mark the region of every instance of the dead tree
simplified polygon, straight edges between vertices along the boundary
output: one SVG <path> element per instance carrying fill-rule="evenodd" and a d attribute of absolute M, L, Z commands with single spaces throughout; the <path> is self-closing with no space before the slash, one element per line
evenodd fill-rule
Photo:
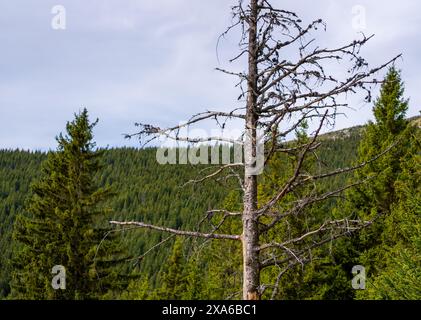
<path fill-rule="evenodd" d="M 196 231 L 184 231 L 133 221 L 111 221 L 112 224 L 152 229 L 177 235 L 216 239 L 242 241 L 243 269 L 243 284 L 242 295 L 245 300 L 259 299 L 264 289 L 273 288 L 272 297 L 276 295 L 279 280 L 286 271 L 296 264 L 310 261 L 309 253 L 312 249 L 367 226 L 372 222 L 347 219 L 326 221 L 317 228 L 295 238 L 286 239 L 282 242 L 264 241 L 265 235 L 287 217 L 302 213 L 306 207 L 335 196 L 353 185 L 349 185 L 321 194 L 311 194 L 293 203 L 287 211 L 280 212 L 275 206 L 297 188 L 309 183 L 354 170 L 367 164 L 315 174 L 302 170 L 306 157 L 320 146 L 319 134 L 325 124 L 334 120 L 340 109 L 347 106 L 344 96 L 362 91 L 370 99 L 370 86 L 379 82 L 373 77 L 381 70 L 394 62 L 398 56 L 375 68 L 370 68 L 359 52 L 371 37 L 364 36 L 347 44 L 333 48 L 318 47 L 311 35 L 319 28 L 326 28 L 323 20 L 316 20 L 305 26 L 295 13 L 274 8 L 267 0 L 239 0 L 238 4 L 232 8 L 233 22 L 222 36 L 236 29 L 240 30 L 239 54 L 229 62 L 247 62 L 247 71 L 237 72 L 217 68 L 222 72 L 238 78 L 241 95 L 239 99 L 244 105 L 229 112 L 208 111 L 195 115 L 186 123 L 164 129 L 150 125 L 139 124 L 140 130 L 133 135 L 151 140 L 161 136 L 194 144 L 211 141 L 225 143 L 234 142 L 222 136 L 204 138 L 200 137 L 182 136 L 180 130 L 206 120 L 215 120 L 220 124 L 232 119 L 242 120 L 244 124 L 243 146 L 244 158 L 242 162 L 222 165 L 215 171 L 197 182 L 229 172 L 231 176 L 237 178 L 243 191 L 242 212 L 229 212 L 225 210 L 210 210 L 206 217 L 217 215 L 222 216 L 221 223 L 208 233 Z M 265 164 L 277 153 L 294 152 L 297 156 L 294 173 L 267 203 L 257 203 L 258 175 L 249 168 L 255 166 L 258 149 L 261 144 L 271 147 L 263 154 Z M 290 148 L 281 142 L 290 133 L 297 129 L 305 120 L 318 125 L 309 142 L 303 145 Z M 234 235 L 217 233 L 218 228 L 227 218 L 242 219 L 242 234 Z M 274 265 L 283 266 L 274 284 L 260 284 L 260 274 L 263 269 Z M 305 249 L 295 250 L 293 245 L 317 236 L 318 241 L 311 241 Z M 334 62 L 343 67 L 342 76 L 335 76 L 330 67 Z M 376 161 L 386 150 L 370 161 Z"/>

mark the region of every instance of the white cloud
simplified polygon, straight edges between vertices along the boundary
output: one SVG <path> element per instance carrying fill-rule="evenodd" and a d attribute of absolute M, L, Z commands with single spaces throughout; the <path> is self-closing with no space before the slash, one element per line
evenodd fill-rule
<path fill-rule="evenodd" d="M 139 121 L 161 124 L 177 123 L 190 115 L 208 109 L 228 109 L 235 105 L 238 94 L 233 79 L 214 70 L 218 63 L 216 55 L 216 39 L 230 21 L 229 7 L 236 1 L 157 0 L 153 1 L 129 0 L 123 2 L 119 0 L 61 0 L 67 11 L 67 31 L 54 31 L 50 29 L 51 7 L 57 3 L 53 0 L 14 0 L 0 4 L 0 71 L 0 147 L 48 148 L 54 146 L 54 136 L 64 129 L 64 125 L 81 106 L 85 106 L 101 120 L 97 138 L 99 145 L 120 145 L 126 143 L 120 134 L 134 129 L 133 123 Z M 421 101 L 419 88 L 421 84 L 419 55 L 421 46 L 417 40 L 421 24 L 417 16 L 421 3 L 409 0 L 394 1 L 350 0 L 341 1 L 321 0 L 316 2 L 284 0 L 276 0 L 273 5 L 297 11 L 307 21 L 321 17 L 328 22 L 327 33 L 318 33 L 321 45 L 341 45 L 359 35 L 352 27 L 352 6 L 364 5 L 367 15 L 367 34 L 375 33 L 376 37 L 368 44 L 364 53 L 374 66 L 400 52 L 404 52 L 404 59 L 398 63 L 403 72 L 411 102 L 410 115 L 417 115 Z M 359 99 L 351 101 L 356 111 L 348 111 L 348 118 L 338 118 L 338 128 L 364 123 L 371 115 L 371 105 L 363 105 Z M 224 62 L 235 54 L 235 38 L 229 38 L 222 42 L 219 52 L 223 67 L 240 68 Z"/>

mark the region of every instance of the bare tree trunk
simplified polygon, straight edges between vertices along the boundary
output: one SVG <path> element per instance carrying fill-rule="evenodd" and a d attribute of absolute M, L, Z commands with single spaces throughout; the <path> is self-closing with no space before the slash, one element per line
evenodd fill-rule
<path fill-rule="evenodd" d="M 240 53 L 229 62 L 237 61 L 247 54 L 248 60 L 247 74 L 216 68 L 222 72 L 239 78 L 241 91 L 240 100 L 247 94 L 245 114 L 242 108 L 236 108 L 230 112 L 208 111 L 196 114 L 183 124 L 162 129 L 148 124 L 136 124 L 140 129 L 135 133 L 126 136 L 130 138 L 136 136 L 148 143 L 159 137 L 195 144 L 212 141 L 234 144 L 239 142 L 222 136 L 207 137 L 180 135 L 179 131 L 202 121 L 214 119 L 222 129 L 228 120 L 241 119 L 245 125 L 244 162 L 223 165 L 203 178 L 189 182 L 199 183 L 231 170 L 225 177 L 237 178 L 243 193 L 243 213 L 224 210 L 209 210 L 196 231 L 181 230 L 149 224 L 141 221 L 109 222 L 116 225 L 134 226 L 182 236 L 242 241 L 243 269 L 243 289 L 242 296 L 244 300 L 258 300 L 264 293 L 264 288 L 273 287 L 272 298 L 276 298 L 282 275 L 295 265 L 307 263 L 312 260 L 311 250 L 368 226 L 372 222 L 368 221 L 342 219 L 323 222 L 319 227 L 302 234 L 291 235 L 277 243 L 278 237 L 268 236 L 268 232 L 291 216 L 304 215 L 307 207 L 334 197 L 365 180 L 323 193 L 314 185 L 316 181 L 356 170 L 374 161 L 394 146 L 366 162 L 347 168 L 341 168 L 325 173 L 319 171 L 309 172 L 303 168 L 306 158 L 322 144 L 317 139 L 324 123 L 337 115 L 337 108 L 348 106 L 335 100 L 357 91 L 366 91 L 370 99 L 370 85 L 379 83 L 373 76 L 397 60 L 400 55 L 375 68 L 368 68 L 365 59 L 359 55 L 360 48 L 372 37 L 366 37 L 338 47 L 324 49 L 312 44 L 315 38 L 307 38 L 315 29 L 326 26 L 320 18 L 304 26 L 300 18 L 293 12 L 272 7 L 269 0 L 238 0 L 237 5 L 232 7 L 234 21 L 221 36 L 225 35 L 235 28 L 241 28 Z M 257 171 L 252 162 L 256 160 L 260 142 L 271 146 L 271 150 L 265 156 L 264 163 L 268 163 L 276 153 L 289 154 L 288 160 L 294 170 L 282 185 L 278 186 L 271 198 L 257 205 Z M 319 121 L 319 126 L 310 142 L 290 148 L 282 144 L 287 136 L 301 126 L 305 121 Z M 242 217 L 242 234 L 221 234 L 217 232 L 227 218 Z M 276 266 L 281 267 L 275 285 L 260 283 L 260 271 Z M 346 78 L 342 79 L 325 71 L 325 67 L 332 62 L 344 62 L 348 64 L 344 72 Z M 200 232 L 200 225 L 206 220 L 211 221 L 214 216 L 221 218 L 210 232 Z M 286 197 L 300 188 L 305 189 L 311 183 L 311 191 L 302 195 L 298 201 L 292 201 Z M 280 60 L 280 54 L 293 50 L 298 54 Z M 233 169 L 244 166 L 244 180 L 239 172 Z M 146 254 L 166 241 L 165 239 L 144 253 Z M 288 209 L 280 211 L 278 204 L 285 204 Z M 263 137 L 257 136 L 257 129 L 262 129 Z M 268 238 L 261 244 L 262 237 Z"/>
<path fill-rule="evenodd" d="M 243 300 L 255 300 L 259 299 L 258 288 L 260 281 L 259 253 L 257 249 L 259 245 L 258 223 L 255 216 L 257 208 L 257 178 L 255 174 L 250 174 L 245 165 L 244 196 L 243 202 L 244 206 L 243 219 L 243 232 L 242 236 L 243 250 Z M 256 113 L 257 91 L 257 41 L 256 37 L 257 27 L 257 0 L 250 0 L 251 11 L 249 25 L 249 43 L 248 47 L 249 51 L 248 68 L 248 90 L 246 118 L 246 131 L 249 136 L 249 145 L 244 148 L 245 163 L 249 159 L 255 159 L 256 155 L 256 131 L 257 117 Z"/>

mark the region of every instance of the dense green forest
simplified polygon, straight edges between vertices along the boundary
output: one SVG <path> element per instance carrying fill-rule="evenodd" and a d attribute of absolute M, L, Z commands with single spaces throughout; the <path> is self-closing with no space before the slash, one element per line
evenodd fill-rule
<path fill-rule="evenodd" d="M 204 184 L 183 186 L 186 181 L 200 176 L 201 166 L 183 165 L 159 165 L 156 160 L 156 149 L 152 148 L 140 149 L 128 148 L 106 149 L 103 157 L 104 169 L 97 178 L 100 186 L 111 185 L 117 194 L 105 203 L 112 211 L 104 220 L 112 219 L 137 220 L 141 218 L 145 221 L 183 229 L 195 228 L 209 208 L 221 206 L 226 201 L 231 201 L 236 190 L 231 185 L 231 191 L 226 190 L 227 185 L 222 182 L 208 182 Z M 9 291 L 11 246 L 11 234 L 16 214 L 23 210 L 30 188 L 31 183 L 39 177 L 41 164 L 47 157 L 47 153 L 18 150 L 0 150 L 0 180 L 1 200 L 0 204 L 1 248 L 1 291 L 3 299 Z M 326 135 L 322 155 L 323 162 L 333 167 L 349 165 L 355 158 L 361 128 L 352 128 Z M 159 249 L 152 251 L 138 264 L 135 259 L 125 265 L 126 272 L 136 268 L 148 275 L 152 286 L 160 286 L 155 281 L 158 274 L 166 269 L 166 262 L 172 251 L 173 239 Z M 122 243 L 133 258 L 141 255 L 149 248 L 162 240 L 165 235 L 151 231 L 135 230 L 128 231 L 121 235 Z M 185 256 L 193 253 L 184 251 Z M 341 176 L 341 180 L 346 178 Z"/>
<path fill-rule="evenodd" d="M 104 168 L 96 178 L 100 187 L 110 185 L 117 194 L 104 204 L 110 211 L 103 219 L 141 220 L 181 229 L 194 229 L 210 207 L 237 207 L 241 201 L 238 192 L 232 185 L 221 182 L 209 181 L 199 185 L 183 185 L 186 181 L 200 176 L 202 167 L 187 165 L 159 165 L 155 160 L 156 149 L 117 148 L 105 150 L 103 156 Z M 130 230 L 119 233 L 120 244 L 128 253 L 127 263 L 118 267 L 122 273 L 141 275 L 131 282 L 127 290 L 117 293 L 109 293 L 105 298 L 139 299 L 150 298 L 238 298 L 239 284 L 241 280 L 239 267 L 241 263 L 240 254 L 235 245 L 225 241 L 210 242 L 186 239 L 182 247 L 173 237 L 157 249 L 150 251 L 144 258 L 136 259 L 167 236 L 159 232 L 139 230 Z M 0 279 L 1 297 L 5 298 L 10 292 L 13 223 L 18 213 L 24 210 L 30 191 L 30 186 L 40 175 L 41 164 L 47 157 L 47 153 L 18 150 L 0 150 L 0 252 Z M 350 270 L 339 270 L 333 264 L 332 256 L 321 264 L 308 265 L 304 274 L 299 270 L 290 276 L 296 280 L 287 283 L 282 294 L 282 299 L 307 298 L 352 298 L 354 293 L 350 285 L 352 275 Z M 345 167 L 350 165 L 357 159 L 360 140 L 365 127 L 356 127 L 330 133 L 320 137 L 323 142 L 320 152 L 320 163 L 329 168 Z M 343 184 L 350 176 L 342 175 L 325 182 L 329 186 Z M 341 242 L 337 242 L 333 249 L 338 251 L 336 259 L 344 254 L 341 248 Z M 323 209 L 336 210 L 332 204 L 327 204 Z M 236 255 L 238 259 L 233 262 L 225 259 Z"/>

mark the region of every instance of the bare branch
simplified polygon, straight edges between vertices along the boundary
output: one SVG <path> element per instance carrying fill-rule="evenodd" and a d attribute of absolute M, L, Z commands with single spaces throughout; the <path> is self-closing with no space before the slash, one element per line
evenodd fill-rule
<path fill-rule="evenodd" d="M 216 176 L 225 170 L 225 169 L 234 167 L 243 166 L 245 165 L 242 163 L 233 163 L 231 164 L 227 164 L 220 167 L 217 170 L 210 174 L 202 178 L 194 180 L 190 180 L 184 184 L 184 186 L 190 184 L 195 183 L 199 183 L 214 177 Z"/>
<path fill-rule="evenodd" d="M 319 234 L 325 231 L 330 231 L 339 229 L 340 230 L 346 230 L 346 232 L 349 232 L 361 229 L 361 226 L 365 226 L 369 223 L 358 220 L 339 219 L 341 220 L 325 221 L 320 227 L 314 230 L 308 232 L 296 238 L 288 240 L 282 243 L 274 242 L 269 243 L 261 245 L 258 249 L 260 251 L 265 250 L 271 248 L 279 248 L 291 252 L 286 246 L 290 244 L 294 244 L 302 241 L 310 236 L 314 235 Z"/>
<path fill-rule="evenodd" d="M 296 172 L 297 176 L 294 175 L 281 190 L 277 195 L 272 198 L 269 202 L 260 208 L 257 212 L 258 215 L 261 215 L 275 205 L 285 194 L 298 186 L 310 181 L 313 181 L 322 179 L 349 172 L 354 171 L 363 167 L 375 161 L 388 152 L 399 143 L 399 139 L 392 144 L 382 152 L 370 159 L 355 166 L 344 168 L 338 169 L 327 173 L 316 175 L 300 175 Z M 301 178 L 298 182 L 294 183 L 298 176 Z"/>
<path fill-rule="evenodd" d="M 150 248 L 145 252 L 141 255 L 135 258 L 130 259 L 127 261 L 131 261 L 136 260 L 136 263 L 133 265 L 136 265 L 142 260 L 151 252 L 155 249 L 159 247 L 177 235 L 173 234 L 165 238 Z"/>
<path fill-rule="evenodd" d="M 372 224 L 372 221 L 363 221 L 360 226 L 352 229 L 346 229 L 343 232 L 339 233 L 321 241 L 313 243 L 305 248 L 296 253 L 297 256 L 300 256 L 310 251 L 315 248 L 320 247 L 329 242 L 331 242 L 342 237 L 348 236 L 353 233 L 362 229 Z M 259 268 L 263 269 L 270 266 L 277 265 L 281 265 L 293 259 L 291 256 L 280 260 L 272 257 L 262 261 Z"/>
<path fill-rule="evenodd" d="M 132 221 L 123 222 L 115 221 L 110 221 L 109 223 L 114 225 L 129 226 L 135 226 L 139 228 L 143 228 L 160 231 L 171 233 L 180 236 L 188 236 L 201 238 L 212 239 L 218 239 L 237 240 L 241 240 L 241 235 L 214 234 L 210 233 L 205 233 L 190 231 L 186 231 L 180 230 L 159 226 L 148 224 L 142 222 Z"/>
<path fill-rule="evenodd" d="M 327 110 L 324 116 L 321 121 L 319 126 L 311 142 L 306 145 L 299 158 L 296 166 L 294 174 L 292 176 L 277 195 L 272 198 L 269 202 L 256 212 L 257 216 L 258 215 L 272 207 L 283 197 L 289 192 L 291 187 L 294 183 L 298 177 L 305 158 L 311 147 L 316 141 L 317 138 L 323 125 L 323 123 L 327 115 Z"/>
<path fill-rule="evenodd" d="M 264 225 L 261 229 L 261 233 L 265 233 L 272 228 L 282 219 L 288 216 L 293 215 L 297 215 L 305 208 L 317 202 L 320 202 L 325 200 L 336 196 L 346 190 L 366 182 L 372 178 L 369 178 L 362 181 L 359 181 L 342 187 L 332 191 L 329 191 L 321 195 L 306 197 L 296 201 L 296 205 L 287 211 L 283 213 L 270 211 L 270 215 L 276 217 L 268 224 Z M 259 215 L 264 215 L 265 213 L 264 211 Z"/>

